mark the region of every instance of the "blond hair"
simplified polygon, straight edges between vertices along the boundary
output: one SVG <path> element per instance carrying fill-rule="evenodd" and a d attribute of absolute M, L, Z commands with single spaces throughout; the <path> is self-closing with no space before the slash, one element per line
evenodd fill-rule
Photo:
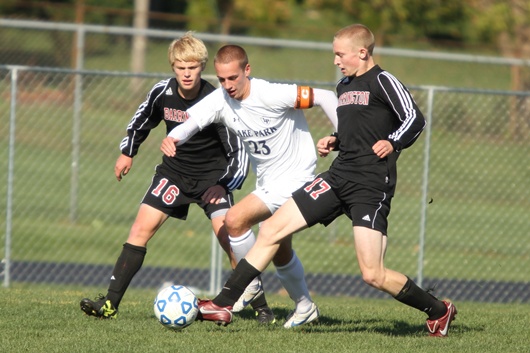
<path fill-rule="evenodd" d="M 359 47 L 367 49 L 368 53 L 372 55 L 375 44 L 375 39 L 373 34 L 368 27 L 361 24 L 352 24 L 337 31 L 334 37 L 335 38 L 339 39 L 347 37 L 350 41 L 353 47 Z"/>
<path fill-rule="evenodd" d="M 195 61 L 200 63 L 203 70 L 208 60 L 208 51 L 203 41 L 193 36 L 193 31 L 188 31 L 181 37 L 172 41 L 168 49 L 168 59 L 172 68 L 176 61 L 187 62 L 193 62 Z"/>

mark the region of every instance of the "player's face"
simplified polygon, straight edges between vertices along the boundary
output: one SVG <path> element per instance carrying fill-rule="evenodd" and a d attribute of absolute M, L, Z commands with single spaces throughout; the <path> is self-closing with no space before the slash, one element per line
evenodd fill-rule
<path fill-rule="evenodd" d="M 173 70 L 175 74 L 178 84 L 179 88 L 178 89 L 180 94 L 185 98 L 192 92 L 196 92 L 200 86 L 201 72 L 204 70 L 200 62 L 192 61 L 193 62 L 180 61 L 176 61 L 173 65 Z"/>
<path fill-rule="evenodd" d="M 334 64 L 338 66 L 344 76 L 352 76 L 356 75 L 361 67 L 363 62 L 360 58 L 367 53 L 363 54 L 363 50 L 366 51 L 366 49 L 362 48 L 357 48 L 352 45 L 351 41 L 347 38 L 335 38 L 333 42 Z"/>
<path fill-rule="evenodd" d="M 219 82 L 231 98 L 238 100 L 242 100 L 248 97 L 250 93 L 250 81 L 248 77 L 250 73 L 250 65 L 248 64 L 242 69 L 238 61 L 232 61 L 228 63 L 215 63 L 215 68 Z"/>

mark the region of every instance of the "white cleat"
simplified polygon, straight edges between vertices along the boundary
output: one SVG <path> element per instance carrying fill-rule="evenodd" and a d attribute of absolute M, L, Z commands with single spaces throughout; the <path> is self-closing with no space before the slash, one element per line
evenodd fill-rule
<path fill-rule="evenodd" d="M 318 321 L 319 313 L 318 307 L 312 302 L 311 309 L 306 313 L 300 314 L 293 311 L 290 313 L 285 324 L 284 323 L 284 328 L 291 328 L 296 327 Z"/>
<path fill-rule="evenodd" d="M 239 299 L 234 305 L 232 309 L 232 312 L 236 312 L 236 313 L 241 311 L 247 306 L 259 297 L 264 293 L 262 284 L 261 280 L 259 280 L 258 287 L 256 288 L 249 289 L 250 285 L 246 288 L 244 292 Z"/>

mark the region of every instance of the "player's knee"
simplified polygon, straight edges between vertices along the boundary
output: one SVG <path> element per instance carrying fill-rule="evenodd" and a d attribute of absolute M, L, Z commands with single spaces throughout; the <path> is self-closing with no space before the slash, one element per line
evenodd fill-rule
<path fill-rule="evenodd" d="M 130 230 L 127 242 L 128 243 L 139 246 L 146 246 L 148 241 L 150 240 L 156 231 L 157 230 L 149 229 L 145 228 L 142 224 L 135 222 L 132 226 Z"/>
<path fill-rule="evenodd" d="M 229 235 L 234 236 L 238 236 L 243 235 L 247 230 L 248 232 L 248 226 L 243 222 L 242 218 L 237 216 L 234 212 L 230 212 L 230 211 L 226 214 L 225 219 L 225 226 L 227 231 Z"/>
<path fill-rule="evenodd" d="M 384 275 L 381 274 L 380 271 L 366 270 L 368 271 L 363 271 L 362 276 L 363 281 L 369 285 L 377 289 L 381 289 L 383 287 L 384 283 Z"/>

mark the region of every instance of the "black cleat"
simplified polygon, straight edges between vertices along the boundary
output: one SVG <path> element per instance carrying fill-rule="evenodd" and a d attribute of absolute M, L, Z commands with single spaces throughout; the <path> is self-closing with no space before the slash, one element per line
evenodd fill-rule
<path fill-rule="evenodd" d="M 276 321 L 275 316 L 272 310 L 267 306 L 255 309 L 256 320 L 261 324 L 272 324 L 276 323 Z"/>

